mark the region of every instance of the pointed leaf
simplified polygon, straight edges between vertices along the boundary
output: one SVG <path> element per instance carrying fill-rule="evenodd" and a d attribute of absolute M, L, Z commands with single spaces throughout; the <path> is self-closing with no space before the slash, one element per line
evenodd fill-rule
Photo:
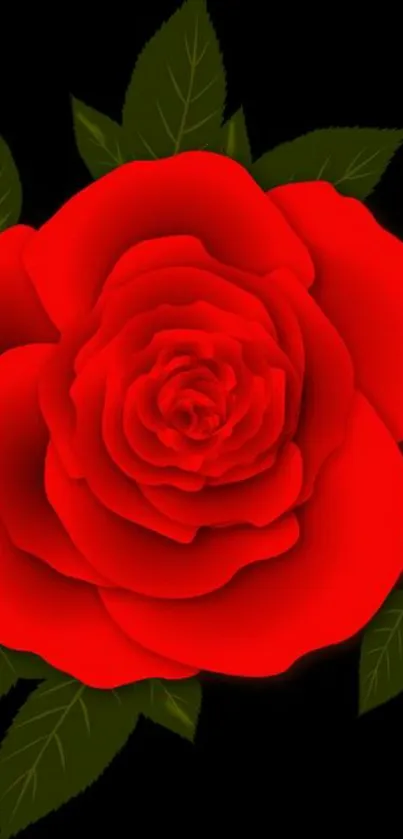
<path fill-rule="evenodd" d="M 365 128 L 331 128 L 313 131 L 291 142 L 282 144 L 265 154 L 252 165 L 252 175 L 262 188 L 267 190 L 275 186 L 297 181 L 322 180 L 330 182 L 342 193 L 362 200 L 370 194 L 380 179 L 391 159 L 403 140 L 403 131 L 389 129 Z"/>
<path fill-rule="evenodd" d="M 141 711 L 146 717 L 172 731 L 193 742 L 196 730 L 198 718 L 200 711 L 202 694 L 200 683 L 195 679 L 173 681 L 153 679 L 142 683 Z"/>
<path fill-rule="evenodd" d="M 88 688 L 73 679 L 56 676 L 45 682 L 33 692 L 15 718 L 3 742 L 0 752 L 0 823 L 2 839 L 6 839 L 60 806 L 94 782 L 106 768 L 125 743 L 136 725 L 138 714 L 135 685 L 122 688 L 116 691 L 102 691 Z"/>
<path fill-rule="evenodd" d="M 360 713 L 366 712 L 386 702 L 403 691 L 403 590 L 395 590 L 390 596 L 368 627 L 365 633 L 361 649 L 360 668 Z"/>
<path fill-rule="evenodd" d="M 88 106 L 72 96 L 72 102 L 75 136 L 79 152 L 87 167 L 94 179 L 102 176 L 125 162 L 122 150 L 122 128 L 107 116 Z"/>
<path fill-rule="evenodd" d="M 209 144 L 209 150 L 231 157 L 237 161 L 246 168 L 250 168 L 252 164 L 252 157 L 243 109 L 241 107 L 220 129 L 218 140 Z"/>
<path fill-rule="evenodd" d="M 22 201 L 22 193 L 19 175 L 10 151 L 4 140 L 0 136 L 0 231 L 18 222 L 20 216 Z"/>
<path fill-rule="evenodd" d="M 204 0 L 187 0 L 179 10 L 169 19 L 147 44 L 138 59 L 126 95 L 123 111 L 123 120 L 125 151 L 130 159 L 154 159 L 169 156 L 185 150 L 205 148 L 211 138 L 216 136 L 221 123 L 225 97 L 225 74 L 217 39 L 208 15 Z"/>

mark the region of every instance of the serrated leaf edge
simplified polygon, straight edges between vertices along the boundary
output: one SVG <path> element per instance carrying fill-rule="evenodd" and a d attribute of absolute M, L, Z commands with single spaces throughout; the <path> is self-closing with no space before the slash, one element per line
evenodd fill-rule
<path fill-rule="evenodd" d="M 392 614 L 399 614 L 394 627 L 376 627 L 372 628 L 371 632 L 384 632 L 388 631 L 390 633 L 385 645 L 382 647 L 377 647 L 366 651 L 366 656 L 379 652 L 381 653 L 374 667 L 370 672 L 366 674 L 366 681 L 371 680 L 365 696 L 361 704 L 361 710 L 365 711 L 368 706 L 368 701 L 372 693 L 376 688 L 378 677 L 379 669 L 386 653 L 387 671 L 388 680 L 390 680 L 390 664 L 388 648 L 396 632 L 399 640 L 399 656 L 402 660 L 402 640 L 399 627 L 403 618 L 403 608 L 399 609 L 394 608 L 383 611 L 383 615 Z"/>
<path fill-rule="evenodd" d="M 166 64 L 167 72 L 175 92 L 183 106 L 183 111 L 178 130 L 176 136 L 164 114 L 160 101 L 156 100 L 156 107 L 164 129 L 173 146 L 172 157 L 180 152 L 183 138 L 201 127 L 210 120 L 218 113 L 217 109 L 193 125 L 186 126 L 190 106 L 204 95 L 220 78 L 217 73 L 200 91 L 193 93 L 196 70 L 205 56 L 212 41 L 207 39 L 198 55 L 199 23 L 199 14 L 196 10 L 194 22 L 193 42 L 191 51 L 186 31 L 184 35 L 184 45 L 186 54 L 190 67 L 190 75 L 187 93 L 185 94 L 178 83 L 169 63 Z M 154 160 L 160 159 L 152 147 L 150 138 L 146 138 L 140 130 L 135 128 L 137 135 L 144 147 Z M 174 14 L 162 26 L 158 32 L 154 33 L 152 41 L 170 22 Z M 211 25 L 210 18 L 204 2 L 204 11 Z M 140 59 L 148 47 L 148 42 L 143 48 Z M 183 6 L 177 10 L 176 14 L 181 12 Z M 207 142 L 201 149 L 207 148 Z M 131 81 L 125 95 L 130 89 Z M 135 65 L 133 76 L 137 70 Z M 126 110 L 124 105 L 123 112 Z"/>
<path fill-rule="evenodd" d="M 58 731 L 69 713 L 76 703 L 81 697 L 86 688 L 86 685 L 78 684 L 77 690 L 71 701 L 65 706 L 61 706 L 57 709 L 51 709 L 55 711 L 63 710 L 63 713 L 49 734 L 44 735 L 45 742 L 43 746 L 30 769 L 23 773 L 16 779 L 13 782 L 0 797 L 0 803 L 6 796 L 19 782 L 24 781 L 24 782 L 12 812 L 5 827 L 10 826 L 32 781 L 32 795 L 34 800 L 37 786 L 37 768 L 46 750 L 54 739 L 60 757 L 63 770 L 65 769 L 65 759 L 64 752 Z M 25 721 L 24 724 L 28 724 L 33 722 L 38 718 L 38 714 L 36 716 Z M 68 680 L 58 687 L 65 687 L 72 682 Z M 39 742 L 43 738 L 39 738 L 29 744 L 31 746 Z M 60 746 L 63 752 L 64 760 L 61 755 Z M 41 699 L 41 694 L 34 698 Z M 0 758 L 0 763 L 6 760 Z M 16 756 L 17 752 L 12 755 Z"/>
<path fill-rule="evenodd" d="M 403 130 L 395 128 L 377 128 L 365 126 L 330 126 L 326 128 L 314 129 L 292 139 L 279 144 L 263 153 L 253 165 L 252 174 L 254 169 L 263 159 L 263 158 L 272 154 L 284 146 L 290 146 L 309 137 L 316 135 L 336 132 L 375 132 L 389 136 L 390 140 L 387 144 L 378 149 L 368 158 L 360 163 L 355 169 L 351 170 L 351 168 L 359 157 L 364 153 L 367 147 L 363 146 L 347 166 L 342 176 L 337 181 L 331 182 L 336 186 L 342 183 L 368 177 L 378 173 L 375 171 L 369 171 L 356 175 L 358 171 L 380 154 L 391 149 L 392 153 L 395 153 L 403 142 Z M 324 173 L 326 167 L 329 163 L 332 155 L 328 155 L 316 176 L 312 176 L 312 180 L 320 180 Z M 295 172 L 288 178 L 287 183 L 291 183 L 295 177 Z M 386 165 L 380 174 L 380 178 L 386 169 Z M 374 187 L 370 187 L 368 195 L 373 191 Z M 393 139 L 392 141 L 392 135 L 398 135 Z"/>

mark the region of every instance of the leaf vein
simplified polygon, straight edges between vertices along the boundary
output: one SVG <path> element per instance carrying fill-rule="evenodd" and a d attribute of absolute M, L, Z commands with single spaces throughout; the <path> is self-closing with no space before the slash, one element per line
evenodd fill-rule
<path fill-rule="evenodd" d="M 154 151 L 147 141 L 139 131 L 137 131 L 137 133 L 141 141 L 146 149 L 153 158 L 153 159 L 157 160 L 158 158 L 157 154 Z"/>
<path fill-rule="evenodd" d="M 90 737 L 91 732 L 90 721 L 87 707 L 82 697 L 79 697 L 79 702 L 81 709 L 83 713 L 85 724 L 87 731 L 87 732 Z"/>
<path fill-rule="evenodd" d="M 190 102 L 192 104 L 200 99 L 218 80 L 219 78 L 217 74 L 212 80 L 203 87 L 201 91 L 191 97 Z"/>
<path fill-rule="evenodd" d="M 40 737 L 20 748 L 14 751 L 5 757 L 0 759 L 0 764 L 3 764 L 22 753 L 43 740 L 46 739 L 47 735 L 44 735 Z"/>
<path fill-rule="evenodd" d="M 156 105 L 158 112 L 166 132 L 169 138 L 173 143 L 175 146 L 176 142 L 176 139 L 166 119 L 158 100 L 157 99 Z"/>
<path fill-rule="evenodd" d="M 69 712 L 74 705 L 80 698 L 85 689 L 85 685 L 80 685 L 69 704 L 63 707 L 63 713 L 53 728 L 46 737 L 44 745 L 40 750 L 32 766 L 9 787 L 3 795 L 1 800 L 23 778 L 26 778 L 13 810 L 8 821 L 8 825 L 10 825 L 16 814 L 32 778 L 35 785 L 35 780 L 37 768 L 46 750 L 54 738 L 67 716 Z"/>
<path fill-rule="evenodd" d="M 385 614 L 397 613 L 398 617 L 394 626 L 391 630 L 389 637 L 383 647 L 369 652 L 380 652 L 379 657 L 372 671 L 368 674 L 369 686 L 365 697 L 364 704 L 367 703 L 372 692 L 377 689 L 379 669 L 385 655 L 386 655 L 387 673 L 388 680 L 390 680 L 390 666 L 388 645 L 390 644 L 394 635 L 398 630 L 403 617 L 403 610 L 399 609 L 395 610 L 391 610 L 385 611 Z"/>
<path fill-rule="evenodd" d="M 0 199 L 0 206 L 7 198 L 10 195 L 11 189 L 8 189 L 7 192 L 4 193 Z"/>
<path fill-rule="evenodd" d="M 55 742 L 56 743 L 60 758 L 63 770 L 65 771 L 66 765 L 65 753 L 61 739 L 58 733 L 56 732 L 54 736 Z"/>
<path fill-rule="evenodd" d="M 69 680 L 67 680 L 58 685 L 57 685 L 42 692 L 36 697 L 33 698 L 37 699 L 42 699 L 42 698 L 60 690 L 74 683 L 76 681 L 73 679 Z"/>
<path fill-rule="evenodd" d="M 11 669 L 14 674 L 17 675 L 17 672 L 9 658 L 7 654 L 5 653 L 4 648 L 0 646 L 0 652 L 9 669 Z M 6 217 L 3 218 L 8 218 L 9 212 Z M 1 222 L 1 224 L 3 220 L 2 218 Z"/>
<path fill-rule="evenodd" d="M 42 719 L 57 712 L 65 710 L 67 706 L 58 706 L 58 707 L 50 709 L 39 714 L 33 716 L 26 720 L 21 723 L 15 725 L 15 728 L 18 729 L 37 721 Z"/>
<path fill-rule="evenodd" d="M 186 100 L 184 96 L 172 70 L 169 64 L 167 64 L 167 69 L 174 88 L 176 93 L 177 93 L 178 97 L 183 104 L 186 104 Z"/>
<path fill-rule="evenodd" d="M 185 129 L 184 128 L 183 134 L 189 134 L 201 127 L 213 118 L 218 112 L 217 110 L 216 110 L 212 112 L 207 116 L 198 122 Z"/>

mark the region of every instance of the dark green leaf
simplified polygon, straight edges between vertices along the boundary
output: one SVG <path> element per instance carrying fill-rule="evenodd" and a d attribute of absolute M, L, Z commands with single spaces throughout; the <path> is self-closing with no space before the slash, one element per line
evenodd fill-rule
<path fill-rule="evenodd" d="M 10 151 L 4 140 L 0 136 L 0 231 L 18 222 L 21 210 L 22 200 L 22 195 L 21 186 L 18 173 Z"/>
<path fill-rule="evenodd" d="M 265 191 L 276 186 L 292 182 L 314 180 L 324 180 L 330 182 L 343 194 L 362 200 L 370 194 L 380 179 L 393 155 L 403 141 L 403 131 L 389 129 L 359 128 L 331 128 L 314 131 L 287 143 L 281 144 L 258 159 L 252 166 L 252 175 Z"/>
<path fill-rule="evenodd" d="M 44 679 L 57 674 L 57 671 L 49 664 L 36 655 L 26 652 L 14 650 L 4 647 L 0 647 L 0 659 L 3 654 L 3 659 L 7 659 L 10 668 L 16 674 L 15 678 L 34 679 Z"/>
<path fill-rule="evenodd" d="M 201 705 L 201 685 L 196 679 L 170 681 L 153 679 L 139 684 L 141 691 L 141 710 L 146 717 L 193 742 Z"/>
<path fill-rule="evenodd" d="M 81 156 L 94 179 L 102 176 L 125 162 L 122 150 L 122 128 L 107 116 L 101 113 L 72 97 L 72 103 L 75 135 L 78 148 Z"/>
<path fill-rule="evenodd" d="M 8 650 L 0 646 L 0 697 L 5 695 L 17 681 L 18 677 L 18 674 L 11 659 L 8 654 Z"/>
<path fill-rule="evenodd" d="M 126 95 L 123 112 L 124 141 L 126 154 L 131 159 L 155 159 L 172 155 L 185 150 L 206 148 L 211 138 L 216 136 L 221 123 L 225 97 L 225 74 L 217 39 L 207 13 L 204 0 L 188 0 L 150 40 L 138 58 Z"/>
<path fill-rule="evenodd" d="M 368 711 L 386 702 L 403 691 L 403 590 L 395 590 L 390 596 L 368 627 L 364 636 L 361 649 L 360 668 L 360 714 Z"/>
<path fill-rule="evenodd" d="M 124 687 L 116 691 L 105 691 L 90 689 L 72 679 L 55 675 L 32 693 L 14 720 L 3 742 L 0 754 L 0 822 L 2 839 L 6 839 L 60 806 L 83 790 L 97 779 L 124 745 L 136 724 L 138 713 L 136 685 Z"/>
<path fill-rule="evenodd" d="M 220 129 L 217 142 L 213 142 L 209 144 L 208 148 L 212 151 L 229 156 L 237 161 L 246 168 L 250 168 L 252 163 L 252 159 L 246 124 L 243 110 L 241 107 Z"/>
<path fill-rule="evenodd" d="M 44 661 L 37 656 L 26 652 L 21 652 L 0 646 L 0 696 L 6 694 L 11 687 L 16 683 L 19 678 L 26 679 L 44 679 L 56 674 L 58 672 Z"/>

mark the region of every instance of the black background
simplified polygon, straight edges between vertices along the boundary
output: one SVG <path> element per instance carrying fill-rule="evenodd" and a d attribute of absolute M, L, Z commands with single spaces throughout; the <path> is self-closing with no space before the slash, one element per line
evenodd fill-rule
<path fill-rule="evenodd" d="M 331 752 L 337 744 L 357 742 L 362 753 L 373 755 L 374 745 L 386 750 L 403 724 L 403 696 L 361 718 L 357 718 L 359 637 L 344 645 L 308 656 L 285 675 L 269 681 L 205 678 L 203 705 L 195 746 L 142 719 L 124 750 L 94 787 L 23 834 L 29 839 L 84 833 L 83 824 L 90 824 L 93 832 L 131 837 L 140 826 L 133 825 L 133 809 L 147 820 L 157 818 L 160 796 L 169 790 L 170 802 L 167 813 L 183 812 L 186 796 L 184 782 L 199 785 L 199 768 L 208 773 L 230 758 L 239 775 L 262 768 L 269 788 L 282 760 L 284 781 L 303 753 Z M 363 22 L 341 15 L 331 25 L 320 16 L 311 22 L 296 20 L 294 11 L 284 6 L 284 20 L 278 21 L 278 9 L 266 16 L 261 3 L 212 0 L 208 5 L 223 50 L 228 82 L 228 114 L 243 104 L 255 157 L 278 143 L 315 128 L 339 125 L 403 127 L 403 98 L 400 94 L 398 57 L 391 34 L 392 24 L 374 34 L 365 30 Z M 26 39 L 19 36 L 21 26 L 13 20 L 4 31 L 14 33 L 0 59 L 0 133 L 10 146 L 22 179 L 24 198 L 22 221 L 35 226 L 42 224 L 71 195 L 92 181 L 74 143 L 70 94 L 119 121 L 125 91 L 139 49 L 179 4 L 175 2 L 142 2 L 127 13 L 110 5 L 102 13 L 99 6 L 86 25 L 83 16 L 60 7 L 57 18 L 50 11 L 25 23 Z M 403 239 L 403 152 L 398 153 L 369 203 L 378 219 Z M 27 691 L 19 686 L 0 702 L 0 729 L 6 729 Z M 153 795 L 153 805 L 144 804 Z"/>

